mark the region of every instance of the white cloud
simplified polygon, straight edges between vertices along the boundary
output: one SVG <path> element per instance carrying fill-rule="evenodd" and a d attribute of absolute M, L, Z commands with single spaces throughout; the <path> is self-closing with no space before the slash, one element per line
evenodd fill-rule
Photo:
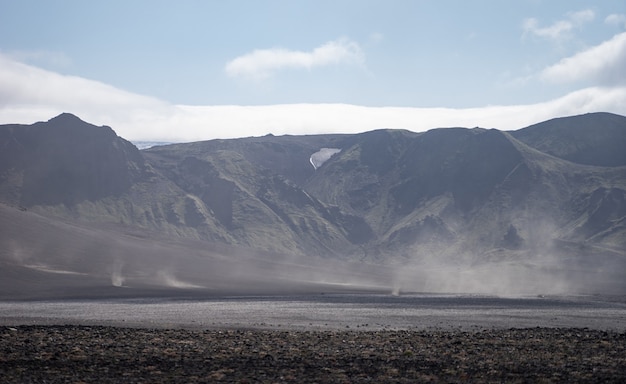
<path fill-rule="evenodd" d="M 544 69 L 541 74 L 541 79 L 552 82 L 563 82 L 592 81 L 595 83 L 607 85 L 626 84 L 626 32 L 614 36 L 612 39 L 611 39 L 577 54 L 573 56 L 565 58 L 553 65 Z"/>
<path fill-rule="evenodd" d="M 582 25 L 591 21 L 596 17 L 592 10 L 583 10 L 581 11 L 568 13 L 566 19 L 556 21 L 551 25 L 544 27 L 539 27 L 539 21 L 535 18 L 528 18 L 523 21 L 522 27 L 525 35 L 532 35 L 557 41 L 570 37 L 572 31 L 576 28 L 580 28 Z"/>
<path fill-rule="evenodd" d="M 231 130 L 226 137 L 257 136 L 272 133 L 276 135 L 289 134 L 356 133 L 382 128 L 406 129 L 418 132 L 440 127 L 473 127 L 477 126 L 510 130 L 520 128 L 552 118 L 590 112 L 605 111 L 626 115 L 626 88 L 612 88 L 594 87 L 577 91 L 560 98 L 537 104 L 504 106 L 490 106 L 474 108 L 459 108 L 370 107 L 345 104 L 297 104 L 254 106 L 216 106 L 180 107 L 185 113 L 185 117 L 197 123 L 203 122 L 207 127 L 218 127 L 229 126 Z"/>
<path fill-rule="evenodd" d="M 127 124 L 139 123 L 145 119 L 152 120 L 169 113 L 170 105 L 157 99 L 139 95 L 119 89 L 103 83 L 74 76 L 63 75 L 18 62 L 9 57 L 0 54 L 0 118 L 3 123 L 44 120 L 63 112 L 72 112 L 95 124 L 102 125 L 123 121 Z"/>
<path fill-rule="evenodd" d="M 587 9 L 588 10 L 583 10 L 581 11 L 568 13 L 568 18 L 573 22 L 575 26 L 580 26 L 585 23 L 593 21 L 595 17 L 595 14 L 593 10 Z"/>
<path fill-rule="evenodd" d="M 612 15 L 608 15 L 605 19 L 605 23 L 607 24 L 616 26 L 626 28 L 626 15 L 622 14 L 610 14 Z"/>
<path fill-rule="evenodd" d="M 308 52 L 288 50 L 280 48 L 257 50 L 234 59 L 228 62 L 225 67 L 226 73 L 232 77 L 245 77 L 255 79 L 263 79 L 269 77 L 275 72 L 282 69 L 310 69 L 317 67 L 340 64 L 353 64 L 362 65 L 364 61 L 364 55 L 358 43 L 345 38 L 336 40 L 328 42 Z"/>
<path fill-rule="evenodd" d="M 174 105 L 152 98 L 127 92 L 102 83 L 72 76 L 65 76 L 11 60 L 0 55 L 0 124 L 15 123 L 30 123 L 49 119 L 63 112 L 74 113 L 84 120 L 97 125 L 109 125 L 121 136 L 130 140 L 187 141 L 264 135 L 268 133 L 277 134 L 357 133 L 380 128 L 400 128 L 418 131 L 439 127 L 460 126 L 471 127 L 475 126 L 492 127 L 506 130 L 515 129 L 555 117 L 600 111 L 611 112 L 626 115 L 626 87 L 592 87 L 580 90 L 550 101 L 536 104 L 457 109 L 440 108 L 369 107 L 344 104 L 293 104 L 258 106 L 194 106 Z"/>
<path fill-rule="evenodd" d="M 550 38 L 555 39 L 559 38 L 572 29 L 571 23 L 564 21 L 559 21 L 555 23 L 548 27 L 539 28 L 539 21 L 535 18 L 531 18 L 524 20 L 523 25 L 524 32 L 527 33 L 533 34 L 537 36 Z"/>

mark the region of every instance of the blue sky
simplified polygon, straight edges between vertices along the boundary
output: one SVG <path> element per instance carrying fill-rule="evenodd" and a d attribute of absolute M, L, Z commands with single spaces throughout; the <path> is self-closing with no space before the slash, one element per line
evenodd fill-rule
<path fill-rule="evenodd" d="M 0 0 L 0 123 L 29 123 L 48 119 L 61 112 L 71 112 L 92 123 L 112 126 L 121 136 L 134 140 L 190 141 L 209 138 L 292 133 L 359 132 L 377 128 L 404 128 L 417 131 L 444 126 L 479 126 L 513 129 L 554 117 L 597 111 L 626 114 L 626 3 L 622 0 L 586 1 L 566 0 L 414 1 L 324 1 L 235 1 L 18 1 Z"/>

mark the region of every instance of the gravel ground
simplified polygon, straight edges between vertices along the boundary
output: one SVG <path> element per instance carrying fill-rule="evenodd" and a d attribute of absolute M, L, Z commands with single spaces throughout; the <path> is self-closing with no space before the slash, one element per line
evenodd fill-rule
<path fill-rule="evenodd" d="M 120 383 L 199 382 L 277 383 L 442 382 L 603 382 L 626 382 L 626 332 L 563 328 L 498 329 L 473 331 L 428 330 L 414 331 L 359 331 L 227 330 L 153 329 L 65 325 L 61 326 L 0 326 L 0 380 L 4 383 Z"/>

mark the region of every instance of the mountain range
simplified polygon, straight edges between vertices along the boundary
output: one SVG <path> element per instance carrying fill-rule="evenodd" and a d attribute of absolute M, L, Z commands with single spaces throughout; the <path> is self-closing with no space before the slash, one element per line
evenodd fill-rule
<path fill-rule="evenodd" d="M 393 128 L 353 134 L 267 136 L 162 145 L 140 150 L 106 126 L 97 127 L 66 112 L 44 123 L 0 125 L 0 261 L 3 297 L 39 297 L 51 293 L 71 296 L 101 289 L 112 295 L 160 292 L 163 287 L 196 292 L 367 289 L 401 291 L 513 293 L 626 293 L 626 119 L 606 112 L 554 119 L 514 131 L 479 128 L 440 128 L 418 133 Z"/>

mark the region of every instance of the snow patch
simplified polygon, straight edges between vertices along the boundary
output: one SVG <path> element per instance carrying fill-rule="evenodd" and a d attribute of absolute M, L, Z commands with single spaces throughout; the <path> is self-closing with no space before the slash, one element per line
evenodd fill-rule
<path fill-rule="evenodd" d="M 139 150 L 147 149 L 158 146 L 162 146 L 166 145 L 173 144 L 172 142 L 151 141 L 150 141 L 132 141 L 132 144 L 136 146 Z"/>
<path fill-rule="evenodd" d="M 341 152 L 341 149 L 335 148 L 321 148 L 319 151 L 312 154 L 310 158 L 310 162 L 313 166 L 316 171 L 320 167 L 335 154 Z"/>

